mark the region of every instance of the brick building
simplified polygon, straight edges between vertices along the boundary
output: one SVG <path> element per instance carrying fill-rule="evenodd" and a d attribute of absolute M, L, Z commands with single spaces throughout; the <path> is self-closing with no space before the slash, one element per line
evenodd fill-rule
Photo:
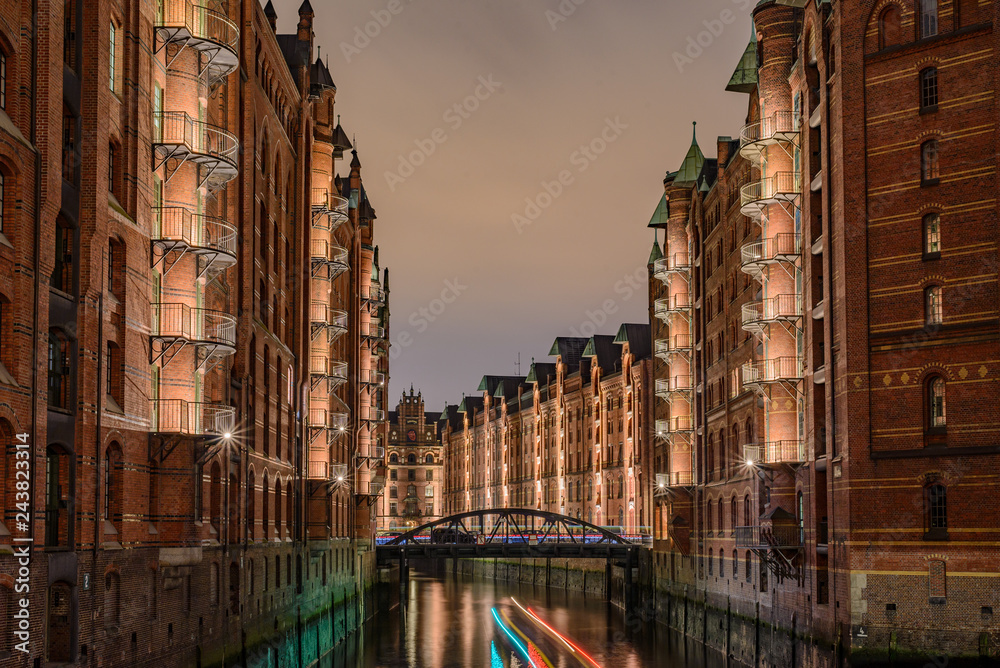
<path fill-rule="evenodd" d="M 54 4 L 6 3 L 0 36 L 0 427 L 7 500 L 0 540 L 0 665 L 198 665 L 226 660 L 311 662 L 371 611 L 364 584 L 374 578 L 370 544 L 383 473 L 377 444 L 385 440 L 384 401 L 388 276 L 380 273 L 374 239 L 375 213 L 365 191 L 357 152 L 341 176 L 336 162 L 352 147 L 334 112 L 336 88 L 326 65 L 314 57 L 313 8 L 303 2 L 295 34 L 276 35 L 276 13 L 252 0 L 203 6 L 182 0 L 112 2 L 71 0 Z M 30 565 L 30 641 L 19 651 L 13 618 L 22 595 L 12 593 L 22 538 L 35 540 Z M 22 489 L 15 477 L 28 463 L 32 476 Z"/>
<path fill-rule="evenodd" d="M 1000 593 L 994 562 L 1000 554 L 1000 463 L 1000 348 L 997 251 L 997 72 L 996 3 L 986 0 L 883 0 L 868 2 L 760 1 L 753 11 L 754 35 L 726 90 L 749 95 L 747 119 L 738 139 L 718 138 L 715 159 L 705 158 L 696 140 L 678 169 L 667 174 L 664 195 L 649 225 L 663 232 L 650 263 L 650 303 L 656 382 L 654 563 L 659 598 L 701 601 L 715 615 L 735 615 L 821 638 L 855 654 L 879 657 L 910 650 L 959 655 L 998 655 L 1000 620 L 994 612 Z M 741 621 L 719 645 L 752 662 L 752 642 L 733 648 Z"/>
<path fill-rule="evenodd" d="M 439 429 L 441 413 L 425 411 L 424 400 L 420 391 L 415 394 L 412 385 L 409 394 L 403 393 L 395 411 L 389 411 L 386 454 L 387 490 L 383 496 L 379 511 L 379 528 L 385 530 L 405 530 L 441 518 L 443 507 L 444 461 Z"/>
<path fill-rule="evenodd" d="M 558 337 L 548 354 L 555 362 L 533 362 L 526 377 L 484 376 L 475 395 L 465 396 L 459 405 L 448 406 L 440 419 L 445 453 L 445 515 L 488 508 L 533 508 L 571 516 L 597 525 L 614 527 L 628 533 L 647 532 L 652 510 L 649 449 L 642 446 L 650 441 L 644 434 L 652 429 L 650 418 L 652 408 L 650 332 L 647 325 L 623 324 L 615 335 L 596 335 L 590 338 Z"/>

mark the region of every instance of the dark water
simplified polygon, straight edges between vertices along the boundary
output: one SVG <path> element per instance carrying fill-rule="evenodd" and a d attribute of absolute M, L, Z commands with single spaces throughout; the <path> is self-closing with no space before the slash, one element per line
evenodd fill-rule
<path fill-rule="evenodd" d="M 413 574 L 409 584 L 409 599 L 404 611 L 396 609 L 384 613 L 334 650 L 333 666 L 433 668 L 457 667 L 494 668 L 530 668 L 523 651 L 527 650 L 537 668 L 568 668 L 582 666 L 608 668 L 669 667 L 688 668 L 719 668 L 725 665 L 723 657 L 682 638 L 659 624 L 645 623 L 636 615 L 629 615 L 597 598 L 553 589 L 448 576 L 439 577 Z M 581 650 L 575 651 L 545 631 L 515 604 L 514 600 Z M 513 642 L 499 627 L 496 616 L 518 640 Z"/>

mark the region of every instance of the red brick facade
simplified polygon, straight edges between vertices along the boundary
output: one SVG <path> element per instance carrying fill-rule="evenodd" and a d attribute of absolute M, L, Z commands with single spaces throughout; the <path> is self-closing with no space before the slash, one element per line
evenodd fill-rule
<path fill-rule="evenodd" d="M 251 658 L 309 664 L 372 611 L 365 584 L 374 579 L 370 546 L 382 474 L 377 444 L 383 441 L 384 380 L 386 376 L 387 275 L 380 275 L 374 243 L 375 213 L 365 192 L 357 153 L 342 179 L 335 163 L 351 146 L 334 113 L 335 86 L 325 65 L 314 58 L 311 6 L 302 4 L 296 35 L 275 35 L 273 10 L 250 0 L 228 4 L 227 14 L 182 0 L 113 3 L 76 1 L 50 4 L 8 3 L 0 36 L 0 214 L 0 427 L 6 487 L 0 546 L 0 665 L 35 665 L 39 662 L 97 665 L 209 665 Z M 34 538 L 30 570 L 30 640 L 22 653 L 15 645 L 19 538 Z M 24 491 L 17 486 L 18 462 L 31 462 L 32 476 Z M 33 509 L 31 531 L 21 526 L 17 503 Z M 30 458 L 19 456 L 18 440 L 28 440 Z"/>
<path fill-rule="evenodd" d="M 665 231 L 663 257 L 651 265 L 651 313 L 658 382 L 692 371 L 691 387 L 666 388 L 657 405 L 655 567 L 659 589 L 832 641 L 853 654 L 880 657 L 909 650 L 949 655 L 998 654 L 1000 625 L 993 609 L 1000 598 L 995 566 L 1000 536 L 1000 502 L 992 491 L 1000 478 L 1000 393 L 996 177 L 996 3 L 985 1 L 765 2 L 754 8 L 755 36 L 728 89 L 749 94 L 748 120 L 738 139 L 719 138 L 717 160 L 705 160 L 695 145 L 680 170 L 667 174 L 664 203 L 651 225 Z M 690 327 L 693 337 L 679 346 L 669 343 Z M 678 410 L 692 422 L 677 425 Z"/>

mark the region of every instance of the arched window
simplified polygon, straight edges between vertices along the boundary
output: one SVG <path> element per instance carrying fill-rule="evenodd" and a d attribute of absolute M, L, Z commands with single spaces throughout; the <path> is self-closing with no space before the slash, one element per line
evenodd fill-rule
<path fill-rule="evenodd" d="M 397 464 L 399 461 L 398 455 L 396 453 L 392 453 L 389 458 L 389 462 L 392 464 Z"/>
<path fill-rule="evenodd" d="M 938 34 L 938 0 L 919 0 L 919 38 L 923 39 L 934 36 Z"/>
<path fill-rule="evenodd" d="M 274 524 L 275 528 L 275 536 L 279 539 L 281 535 L 282 517 L 282 488 L 280 480 L 276 475 L 274 486 L 274 500 L 275 520 Z"/>
<path fill-rule="evenodd" d="M 427 454 L 425 457 L 425 463 L 428 464 L 433 464 L 434 462 L 434 458 L 432 454 Z"/>
<path fill-rule="evenodd" d="M 50 585 L 48 592 L 48 604 L 46 614 L 46 638 L 45 649 L 47 661 L 55 663 L 71 663 L 74 659 L 72 649 L 74 637 L 72 626 L 73 622 L 73 608 L 70 584 L 61 581 Z"/>
<path fill-rule="evenodd" d="M 240 542 L 240 521 L 239 504 L 240 482 L 238 475 L 232 472 L 229 477 L 228 486 L 228 495 L 227 516 L 228 520 L 227 541 L 231 544 L 236 544 Z"/>
<path fill-rule="evenodd" d="M 107 409 L 122 413 L 124 384 L 122 349 L 114 342 L 106 341 L 105 376 L 106 394 L 110 401 Z"/>
<path fill-rule="evenodd" d="M 106 449 L 104 461 L 104 519 L 111 524 L 119 535 L 121 534 L 122 506 L 122 451 L 120 445 L 116 442 L 112 442 Z"/>
<path fill-rule="evenodd" d="M 706 467 L 707 469 L 706 474 L 710 480 L 714 475 L 715 467 L 715 455 L 714 434 L 709 434 L 706 452 Z"/>
<path fill-rule="evenodd" d="M 248 534 L 249 540 L 253 542 L 255 535 L 256 511 L 256 499 L 255 476 L 254 469 L 248 470 L 247 487 L 247 507 L 246 511 Z"/>
<path fill-rule="evenodd" d="M 925 288 L 925 323 L 929 326 L 939 325 L 943 323 L 943 306 L 942 287 L 938 285 Z"/>
<path fill-rule="evenodd" d="M 920 87 L 920 104 L 921 112 L 928 112 L 937 110 L 938 100 L 938 72 L 936 67 L 928 67 L 921 71 L 919 75 Z"/>
<path fill-rule="evenodd" d="M 947 529 L 947 495 L 945 485 L 938 483 L 934 483 L 925 488 L 926 517 L 927 529 L 924 539 L 935 540 L 944 540 L 948 538 Z"/>
<path fill-rule="evenodd" d="M 407 455 L 407 463 L 410 464 L 415 464 L 416 462 L 416 457 L 415 455 L 411 453 L 411 454 Z"/>
<path fill-rule="evenodd" d="M 294 498 L 292 484 L 290 478 L 286 483 L 286 511 L 285 524 L 287 536 L 292 537 L 292 526 L 294 518 Z"/>
<path fill-rule="evenodd" d="M 735 495 L 731 498 L 730 509 L 730 520 L 731 524 L 730 529 L 732 534 L 736 534 L 735 533 L 736 526 L 738 522 L 737 507 L 737 499 Z M 735 562 L 736 558 L 734 552 L 734 570 L 735 568 Z"/>
<path fill-rule="evenodd" d="M 709 548 L 708 555 L 708 575 L 711 576 L 713 575 L 714 563 L 713 552 L 713 548 Z"/>
<path fill-rule="evenodd" d="M 748 549 L 745 553 L 745 578 L 748 583 L 752 581 L 752 568 L 751 553 Z"/>
<path fill-rule="evenodd" d="M 938 183 L 940 174 L 939 171 L 939 147 L 937 139 L 932 139 L 922 144 L 921 149 L 921 177 L 922 185 L 934 185 Z"/>
<path fill-rule="evenodd" d="M 262 479 L 261 493 L 262 497 L 262 535 L 264 540 L 270 539 L 269 531 L 270 527 L 270 517 L 269 513 L 270 507 L 270 492 L 268 476 L 266 470 Z"/>
<path fill-rule="evenodd" d="M 587 500 L 589 501 L 593 499 L 593 479 L 588 477 L 587 484 Z"/>
<path fill-rule="evenodd" d="M 884 49 L 889 47 L 898 45 L 902 43 L 902 13 L 900 8 L 896 5 L 889 5 L 881 14 L 879 18 L 879 48 Z"/>
<path fill-rule="evenodd" d="M 946 381 L 942 376 L 936 375 L 929 378 L 926 384 L 926 408 L 927 420 L 926 425 L 928 430 L 933 431 L 943 431 L 946 426 Z"/>
<path fill-rule="evenodd" d="M 70 348 L 68 339 L 62 329 L 52 328 L 49 333 L 48 370 L 48 405 L 58 408 L 69 409 L 69 403 Z"/>
<path fill-rule="evenodd" d="M 931 258 L 939 256 L 941 251 L 941 238 L 940 215 L 935 212 L 926 214 L 923 218 L 924 258 Z"/>
<path fill-rule="evenodd" d="M 209 521 L 216 531 L 221 533 L 222 501 L 221 476 L 221 468 L 217 460 L 211 464 L 210 473 L 209 506 Z"/>

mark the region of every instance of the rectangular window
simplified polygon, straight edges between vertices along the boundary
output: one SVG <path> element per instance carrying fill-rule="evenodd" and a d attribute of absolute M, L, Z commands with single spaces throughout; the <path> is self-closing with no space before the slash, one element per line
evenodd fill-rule
<path fill-rule="evenodd" d="M 116 91 L 116 79 L 117 75 L 116 68 L 116 35 L 117 31 L 115 23 L 113 21 L 110 23 L 109 42 L 109 86 L 112 91 Z"/>
<path fill-rule="evenodd" d="M 108 161 L 108 189 L 111 194 L 115 194 L 115 186 L 116 176 L 115 171 L 117 156 L 117 150 L 115 144 L 109 144 Z"/>
<path fill-rule="evenodd" d="M 432 498 L 434 495 L 434 490 L 432 486 L 427 486 L 425 489 L 425 497 L 428 498 Z"/>
<path fill-rule="evenodd" d="M 921 111 L 929 111 L 935 109 L 938 104 L 938 74 L 936 68 L 931 67 L 921 71 L 920 76 Z"/>
<path fill-rule="evenodd" d="M 934 36 L 938 34 L 938 0 L 920 0 L 920 37 L 925 38 Z"/>
<path fill-rule="evenodd" d="M 926 290 L 926 322 L 929 326 L 943 323 L 943 311 L 942 288 L 939 286 L 932 286 Z"/>
<path fill-rule="evenodd" d="M 397 504 L 395 503 L 390 503 L 389 506 L 389 513 L 392 517 L 393 516 L 397 515 Z"/>
<path fill-rule="evenodd" d="M 940 223 L 940 216 L 936 213 L 932 213 L 924 217 L 925 237 L 925 248 L 924 250 L 926 255 L 935 255 L 940 254 L 941 250 Z"/>
<path fill-rule="evenodd" d="M 6 110 L 7 77 L 7 59 L 6 54 L 0 52 L 0 109 Z"/>

